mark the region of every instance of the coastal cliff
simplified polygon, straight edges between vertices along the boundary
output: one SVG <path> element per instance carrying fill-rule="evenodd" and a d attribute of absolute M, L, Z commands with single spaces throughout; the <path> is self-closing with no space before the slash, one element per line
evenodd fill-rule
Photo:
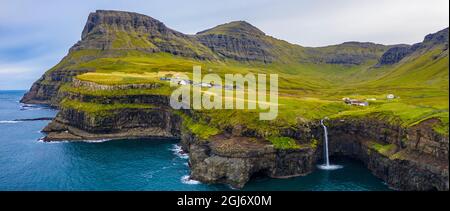
<path fill-rule="evenodd" d="M 362 161 L 373 174 L 383 180 L 392 188 L 399 190 L 449 190 L 448 175 L 448 137 L 444 137 L 432 132 L 428 121 L 406 130 L 379 120 L 364 121 L 352 119 L 345 120 L 333 120 L 329 122 L 329 150 L 331 156 L 345 156 Z M 202 141 L 190 134 L 183 134 L 181 142 L 185 149 L 189 151 L 192 178 L 209 183 L 225 183 L 237 188 L 243 187 L 250 178 L 255 175 L 277 178 L 286 178 L 311 173 L 323 159 L 323 135 L 319 126 L 315 125 L 313 130 L 317 134 L 305 134 L 311 136 L 317 136 L 320 141 L 317 146 L 309 144 L 297 149 L 274 149 L 273 146 L 256 138 L 244 137 L 217 137 L 218 141 L 213 140 L 209 142 Z"/>
<path fill-rule="evenodd" d="M 100 10 L 90 14 L 80 40 L 70 50 L 64 59 L 35 82 L 22 99 L 21 103 L 46 104 L 59 108 L 57 116 L 42 130 L 47 134 L 43 141 L 143 138 L 158 138 L 179 139 L 182 147 L 189 155 L 191 178 L 207 183 L 224 183 L 240 189 L 254 176 L 281 178 L 305 175 L 315 170 L 317 164 L 323 160 L 323 129 L 318 122 L 328 116 L 325 122 L 329 129 L 329 151 L 332 156 L 346 156 L 362 161 L 373 174 L 386 182 L 390 187 L 400 190 L 448 190 L 448 28 L 427 36 L 423 42 L 411 46 L 403 45 L 390 46 L 361 42 L 347 42 L 342 44 L 315 48 L 304 47 L 271 37 L 245 21 L 230 22 L 190 36 L 168 28 L 163 23 L 148 16 L 130 12 Z M 174 110 L 169 106 L 171 89 L 167 79 L 181 73 L 189 73 L 197 65 L 205 67 L 203 73 L 250 73 L 279 74 L 279 115 L 275 121 L 259 121 L 257 112 L 242 110 Z M 346 105 L 341 99 L 349 96 L 369 101 L 365 107 Z M 387 93 L 396 93 L 394 98 L 386 99 Z"/>

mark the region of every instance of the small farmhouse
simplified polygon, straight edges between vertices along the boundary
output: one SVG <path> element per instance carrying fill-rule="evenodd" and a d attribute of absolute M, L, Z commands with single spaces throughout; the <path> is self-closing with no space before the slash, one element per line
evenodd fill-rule
<path fill-rule="evenodd" d="M 367 106 L 370 104 L 366 101 L 361 101 L 354 99 L 347 98 L 343 98 L 343 100 L 346 104 L 350 105 L 363 106 Z"/>

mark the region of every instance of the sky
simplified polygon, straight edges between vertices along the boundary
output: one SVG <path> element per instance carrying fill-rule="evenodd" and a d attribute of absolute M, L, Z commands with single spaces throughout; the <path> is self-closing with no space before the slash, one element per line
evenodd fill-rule
<path fill-rule="evenodd" d="M 69 48 L 78 41 L 89 13 L 99 9 L 131 11 L 148 15 L 165 23 L 168 27 L 187 34 L 192 34 L 230 21 L 244 20 L 252 24 L 271 36 L 304 46 L 316 47 L 342 43 L 348 41 L 364 41 L 385 44 L 412 44 L 422 41 L 424 36 L 449 26 L 449 0 L 224 0 L 220 1 L 206 0 L 89 0 L 70 1 L 66 0 L 0 0 L 0 90 L 26 90 L 47 70 L 59 62 L 67 53 Z"/>

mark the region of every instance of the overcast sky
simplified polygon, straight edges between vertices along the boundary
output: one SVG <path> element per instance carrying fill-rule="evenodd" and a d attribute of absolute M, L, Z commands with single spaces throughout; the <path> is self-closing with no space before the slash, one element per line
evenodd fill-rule
<path fill-rule="evenodd" d="M 188 1 L 162 0 L 79 0 L 75 1 L 53 0 L 0 0 L 0 90 L 9 89 L 28 89 L 34 81 L 66 55 L 69 48 L 79 39 L 88 14 L 98 9 L 106 9 L 132 11 L 148 15 L 161 21 L 171 28 L 184 33 L 192 34 L 216 25 L 236 20 L 245 20 L 272 36 L 305 46 L 322 46 L 341 43 L 347 41 L 367 41 L 384 44 L 413 43 L 420 42 L 426 34 L 448 27 L 449 23 L 449 0 L 443 0 L 221 0 L 192 0 Z"/>

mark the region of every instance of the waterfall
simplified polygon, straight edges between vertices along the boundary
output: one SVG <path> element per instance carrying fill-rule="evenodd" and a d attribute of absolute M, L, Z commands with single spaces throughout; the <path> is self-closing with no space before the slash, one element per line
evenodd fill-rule
<path fill-rule="evenodd" d="M 330 165 L 329 160 L 328 143 L 328 137 L 327 128 L 323 123 L 323 118 L 320 122 L 320 123 L 324 130 L 324 157 L 325 161 L 324 165 L 327 167 L 331 166 Z"/>
<path fill-rule="evenodd" d="M 318 166 L 318 168 L 325 170 L 334 170 L 342 168 L 342 166 L 338 165 L 330 165 L 329 156 L 328 138 L 328 133 L 327 128 L 323 122 L 323 118 L 321 121 L 320 119 L 320 125 L 323 127 L 324 131 L 324 164 Z"/>

